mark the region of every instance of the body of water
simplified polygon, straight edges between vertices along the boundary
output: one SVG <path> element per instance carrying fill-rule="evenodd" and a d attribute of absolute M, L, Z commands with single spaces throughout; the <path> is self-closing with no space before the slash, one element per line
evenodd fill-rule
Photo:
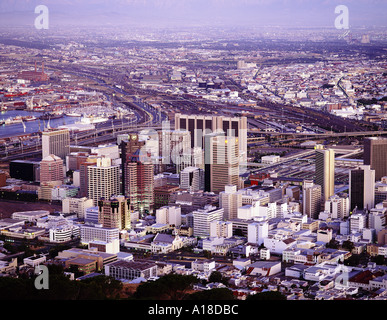
<path fill-rule="evenodd" d="M 58 126 L 70 124 L 80 121 L 81 117 L 73 117 L 63 116 L 62 118 L 46 120 L 40 120 L 39 117 L 43 115 L 43 112 L 33 112 L 18 110 L 12 110 L 10 111 L 4 111 L 0 113 L 0 120 L 5 120 L 9 118 L 13 118 L 17 116 L 35 116 L 37 119 L 33 121 L 24 121 L 25 127 L 25 131 L 22 123 L 11 124 L 7 125 L 0 125 L 0 137 L 3 137 L 19 135 L 25 133 L 31 133 L 38 132 L 39 130 L 43 131 L 45 126 L 47 127 L 48 121 L 51 128 L 57 128 Z"/>

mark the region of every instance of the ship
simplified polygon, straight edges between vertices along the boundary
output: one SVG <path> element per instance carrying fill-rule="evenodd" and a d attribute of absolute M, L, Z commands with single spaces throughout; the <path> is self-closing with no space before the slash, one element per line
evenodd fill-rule
<path fill-rule="evenodd" d="M 25 121 L 34 121 L 38 119 L 34 116 L 28 116 L 21 118 Z"/>
<path fill-rule="evenodd" d="M 5 120 L 4 124 L 6 125 L 10 125 L 15 124 L 22 123 L 23 121 L 22 117 L 18 116 L 17 116 L 13 118 L 9 118 Z"/>
<path fill-rule="evenodd" d="M 44 120 L 56 119 L 61 118 L 64 116 L 63 113 L 44 113 L 43 115 L 39 117 L 39 119 Z"/>
<path fill-rule="evenodd" d="M 110 119 L 104 117 L 92 116 L 85 116 L 81 119 L 80 123 L 87 124 L 94 124 L 99 123 L 106 122 Z"/>
<path fill-rule="evenodd" d="M 74 112 L 70 112 L 72 113 L 66 113 L 66 116 L 71 117 L 81 117 L 82 115 L 78 113 Z"/>

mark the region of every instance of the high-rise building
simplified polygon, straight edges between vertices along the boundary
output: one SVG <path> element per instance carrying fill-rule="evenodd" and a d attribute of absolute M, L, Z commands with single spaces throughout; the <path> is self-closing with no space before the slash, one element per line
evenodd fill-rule
<path fill-rule="evenodd" d="M 224 218 L 225 220 L 236 219 L 238 216 L 238 208 L 242 206 L 242 194 L 241 192 L 237 192 L 237 186 L 233 185 L 226 185 L 225 190 L 220 192 L 219 195 L 219 206 L 224 209 Z"/>
<path fill-rule="evenodd" d="M 316 184 L 320 185 L 322 190 L 322 200 L 327 201 L 334 193 L 334 181 L 335 163 L 335 159 L 334 150 L 330 149 L 326 150 L 316 150 L 315 170 L 316 174 Z"/>
<path fill-rule="evenodd" d="M 192 114 L 193 115 L 184 115 L 176 112 L 175 117 L 175 130 L 188 130 L 191 135 L 191 148 L 197 147 L 202 148 L 204 147 L 204 137 L 206 134 L 221 131 L 227 136 L 235 137 L 238 144 L 240 163 L 245 163 L 247 160 L 247 117 L 232 117 L 216 116 Z"/>
<path fill-rule="evenodd" d="M 125 187 L 124 191 L 124 195 L 130 198 L 131 210 L 138 211 L 141 215 L 153 213 L 154 205 L 154 164 L 145 156 L 141 156 L 141 149 L 138 149 L 131 157 L 127 158 L 125 163 L 123 163 L 123 179 Z"/>
<path fill-rule="evenodd" d="M 122 140 L 120 144 L 122 170 L 122 172 L 123 179 L 122 180 L 122 194 L 125 194 L 125 190 L 127 189 L 126 180 L 123 178 L 127 175 L 126 171 L 127 169 L 125 165 L 132 157 L 136 151 L 140 149 L 144 146 L 145 146 L 146 142 L 145 140 L 140 140 L 138 134 L 133 133 L 135 134 L 128 134 L 127 139 Z"/>
<path fill-rule="evenodd" d="M 309 218 L 316 219 L 318 218 L 320 212 L 322 192 L 321 191 L 321 186 L 316 184 L 314 184 L 312 180 L 304 180 L 303 187 L 303 213 L 309 217 Z"/>
<path fill-rule="evenodd" d="M 67 156 L 70 152 L 70 135 L 68 129 L 47 129 L 42 132 L 42 158 L 44 158 L 51 154 L 53 154 L 59 157 L 65 161 Z"/>
<path fill-rule="evenodd" d="M 180 188 L 184 190 L 188 190 L 191 192 L 196 192 L 200 190 L 204 190 L 204 170 L 201 169 L 196 167 L 185 167 L 180 173 Z"/>
<path fill-rule="evenodd" d="M 113 196 L 108 199 L 101 198 L 98 202 L 99 213 L 98 216 L 98 222 L 105 228 L 117 228 L 121 230 L 125 229 L 127 230 L 131 228 L 130 209 L 130 204 L 129 199 L 121 195 Z"/>
<path fill-rule="evenodd" d="M 118 165 L 111 165 L 111 158 L 98 158 L 96 164 L 97 165 L 89 166 L 87 167 L 88 173 L 88 198 L 92 199 L 95 206 L 98 202 L 101 198 L 109 199 L 111 196 L 120 194 L 120 180 L 119 173 L 120 169 Z"/>
<path fill-rule="evenodd" d="M 192 152 L 190 142 L 190 132 L 183 130 L 170 130 L 163 128 L 164 129 L 158 132 L 159 146 L 159 156 L 161 160 L 161 165 L 166 166 L 172 166 L 172 165 L 176 168 L 176 172 L 179 173 L 185 168 L 191 166 L 192 160 Z"/>
<path fill-rule="evenodd" d="M 46 182 L 55 181 L 61 181 L 63 184 L 64 172 L 64 164 L 62 159 L 55 155 L 51 154 L 45 157 L 44 157 L 40 163 L 40 182 L 41 184 Z"/>
<path fill-rule="evenodd" d="M 88 192 L 88 167 L 91 166 L 95 166 L 97 162 L 98 157 L 94 156 L 89 156 L 85 161 L 79 164 L 79 182 L 80 188 L 79 195 L 82 197 L 87 197 L 89 193 Z"/>
<path fill-rule="evenodd" d="M 193 232 L 194 237 L 210 237 L 210 223 L 213 221 L 219 220 L 219 221 L 223 220 L 223 215 L 224 209 L 215 207 L 215 206 L 208 205 L 201 209 L 193 211 L 193 225 L 194 223 Z"/>
<path fill-rule="evenodd" d="M 177 227 L 181 225 L 181 208 L 177 206 L 165 206 L 156 210 L 156 223 L 163 224 L 173 225 Z"/>
<path fill-rule="evenodd" d="M 350 170 L 349 177 L 349 184 L 350 206 L 350 211 L 354 210 L 355 206 L 359 210 L 367 209 L 369 210 L 374 207 L 375 193 L 375 170 L 372 170 L 369 165 L 364 165 L 356 169 Z"/>
<path fill-rule="evenodd" d="M 205 190 L 217 193 L 224 191 L 226 185 L 239 185 L 239 159 L 237 142 L 235 137 L 227 137 L 221 134 L 213 133 L 215 134 L 209 134 L 205 136 L 205 145 L 204 149 L 205 153 Z"/>
<path fill-rule="evenodd" d="M 343 219 L 349 216 L 349 198 L 347 197 L 339 197 L 338 195 L 334 195 L 329 198 L 329 199 L 325 201 L 325 211 L 329 212 L 332 214 L 332 218 L 335 219 Z"/>
<path fill-rule="evenodd" d="M 375 170 L 375 180 L 378 181 L 384 176 L 387 176 L 387 138 L 381 138 L 371 137 L 364 139 L 364 165 L 370 165 L 371 169 Z"/>

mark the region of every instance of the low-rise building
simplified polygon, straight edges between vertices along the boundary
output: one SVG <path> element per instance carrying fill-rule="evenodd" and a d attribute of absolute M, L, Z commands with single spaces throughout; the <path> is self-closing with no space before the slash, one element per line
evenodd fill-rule
<path fill-rule="evenodd" d="M 157 266 L 155 263 L 147 261 L 118 261 L 105 265 L 104 272 L 106 276 L 111 276 L 118 280 L 124 279 L 127 280 L 132 280 L 140 278 L 148 279 L 152 277 L 157 277 Z"/>

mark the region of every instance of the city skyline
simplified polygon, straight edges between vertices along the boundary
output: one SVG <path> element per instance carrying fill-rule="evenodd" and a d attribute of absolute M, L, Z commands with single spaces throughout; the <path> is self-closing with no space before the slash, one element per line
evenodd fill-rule
<path fill-rule="evenodd" d="M 115 0 L 66 0 L 9 0 L 0 2 L 0 297 L 4 300 L 123 300 L 139 309 L 150 301 L 152 306 L 139 311 L 139 315 L 176 315 L 230 314 L 249 317 L 245 303 L 257 308 L 256 300 L 320 301 L 327 300 L 377 301 L 387 299 L 387 31 L 384 17 L 387 7 L 386 1 L 286 0 Z M 194 310 L 173 305 L 174 300 L 196 303 Z M 165 309 L 158 301 L 169 304 Z"/>

